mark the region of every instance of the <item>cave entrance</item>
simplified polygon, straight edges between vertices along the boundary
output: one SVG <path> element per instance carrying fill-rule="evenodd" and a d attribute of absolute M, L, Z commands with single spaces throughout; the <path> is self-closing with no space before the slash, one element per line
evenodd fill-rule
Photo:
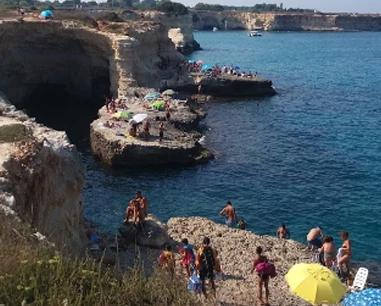
<path fill-rule="evenodd" d="M 97 113 L 104 103 L 103 98 L 104 95 L 109 95 L 110 84 L 108 72 L 104 75 L 91 80 L 91 93 L 89 97 L 78 96 L 76 91 L 63 84 L 44 83 L 35 85 L 30 94 L 23 102 L 20 107 L 31 117 L 35 118 L 37 122 L 53 129 L 66 132 L 71 142 L 78 146 L 82 150 L 88 149 L 89 145 L 89 126 L 91 122 L 97 118 Z"/>

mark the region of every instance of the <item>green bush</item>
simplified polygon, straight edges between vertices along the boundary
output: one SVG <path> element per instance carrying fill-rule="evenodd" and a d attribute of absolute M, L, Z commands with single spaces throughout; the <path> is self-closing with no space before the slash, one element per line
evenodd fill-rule
<path fill-rule="evenodd" d="M 224 11 L 224 7 L 222 5 L 216 4 L 215 4 L 197 3 L 194 8 L 194 9 L 198 10 L 202 10 L 219 11 Z"/>
<path fill-rule="evenodd" d="M 163 1 L 158 4 L 157 3 L 156 9 L 159 11 L 165 12 L 166 13 L 180 15 L 184 15 L 188 14 L 188 10 L 183 4 L 169 1 Z"/>
<path fill-rule="evenodd" d="M 24 125 L 20 123 L 11 123 L 13 124 L 8 124 L 0 126 L 0 143 L 8 142 L 25 141 L 31 139 L 32 136 L 30 130 Z"/>

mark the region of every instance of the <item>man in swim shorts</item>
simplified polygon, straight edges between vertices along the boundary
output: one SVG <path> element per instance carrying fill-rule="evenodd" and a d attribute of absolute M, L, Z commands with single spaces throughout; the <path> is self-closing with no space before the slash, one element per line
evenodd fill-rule
<path fill-rule="evenodd" d="M 225 222 L 227 226 L 232 228 L 236 227 L 237 222 L 237 218 L 236 214 L 235 209 L 230 201 L 227 201 L 225 208 L 222 211 L 221 209 L 220 215 L 224 216 L 226 219 L 226 221 Z"/>
<path fill-rule="evenodd" d="M 307 239 L 308 245 L 311 249 L 312 251 L 316 249 L 316 248 L 320 248 L 322 246 L 322 242 L 319 236 L 322 238 L 324 237 L 323 234 L 322 229 L 319 225 L 318 227 L 312 228 L 309 232 L 307 236 Z"/>

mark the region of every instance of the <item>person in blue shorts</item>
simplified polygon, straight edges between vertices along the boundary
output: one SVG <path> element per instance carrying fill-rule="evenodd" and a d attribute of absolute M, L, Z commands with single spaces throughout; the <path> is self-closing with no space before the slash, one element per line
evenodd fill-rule
<path fill-rule="evenodd" d="M 235 228 L 237 223 L 237 218 L 236 214 L 235 209 L 230 201 L 227 201 L 225 208 L 221 210 L 220 215 L 224 216 L 226 218 L 225 223 L 228 227 Z"/>
<path fill-rule="evenodd" d="M 310 247 L 312 251 L 321 247 L 322 245 L 322 241 L 323 240 L 319 239 L 324 237 L 322 230 L 323 229 L 319 226 L 316 227 L 311 229 L 308 234 L 307 237 L 308 246 Z"/>

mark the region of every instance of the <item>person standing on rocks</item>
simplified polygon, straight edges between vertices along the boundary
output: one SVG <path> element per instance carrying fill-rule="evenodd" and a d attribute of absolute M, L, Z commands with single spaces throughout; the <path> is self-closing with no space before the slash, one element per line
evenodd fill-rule
<path fill-rule="evenodd" d="M 265 287 L 265 306 L 269 306 L 269 289 L 268 287 L 270 276 L 271 275 L 259 272 L 258 273 L 257 267 L 260 263 L 264 263 L 268 261 L 267 257 L 263 255 L 262 256 L 263 249 L 259 245 L 256 249 L 256 256 L 253 262 L 251 273 L 253 273 L 256 269 L 257 271 L 258 291 L 259 305 L 263 305 L 262 290 L 263 287 Z"/>
<path fill-rule="evenodd" d="M 141 191 L 137 191 L 136 196 L 136 200 L 140 203 L 140 207 L 142 210 L 145 218 L 147 216 L 148 212 L 148 201 L 146 197 L 142 195 Z"/>
<path fill-rule="evenodd" d="M 322 230 L 323 229 L 319 226 L 316 227 L 311 229 L 308 234 L 307 237 L 308 246 L 310 247 L 312 251 L 316 249 L 314 248 L 319 248 L 322 246 L 322 242 L 319 238 L 319 235 L 322 239 L 324 236 Z"/>
<path fill-rule="evenodd" d="M 205 285 L 205 279 L 209 279 L 215 297 L 216 295 L 216 289 L 214 279 L 214 268 L 216 255 L 215 254 L 216 251 L 210 246 L 210 240 L 207 236 L 203 240 L 202 247 L 197 251 L 196 260 L 196 269 L 198 270 L 200 279 L 202 283 L 202 291 L 205 297 L 207 296 Z"/>
<path fill-rule="evenodd" d="M 232 228 L 236 227 L 237 222 L 237 218 L 236 214 L 235 209 L 230 201 L 227 201 L 225 208 L 221 210 L 220 215 L 224 216 L 226 219 L 225 223 L 226 223 L 227 226 Z"/>
<path fill-rule="evenodd" d="M 163 120 L 159 125 L 158 130 L 159 128 L 159 143 L 162 143 L 163 139 L 164 125 Z"/>

